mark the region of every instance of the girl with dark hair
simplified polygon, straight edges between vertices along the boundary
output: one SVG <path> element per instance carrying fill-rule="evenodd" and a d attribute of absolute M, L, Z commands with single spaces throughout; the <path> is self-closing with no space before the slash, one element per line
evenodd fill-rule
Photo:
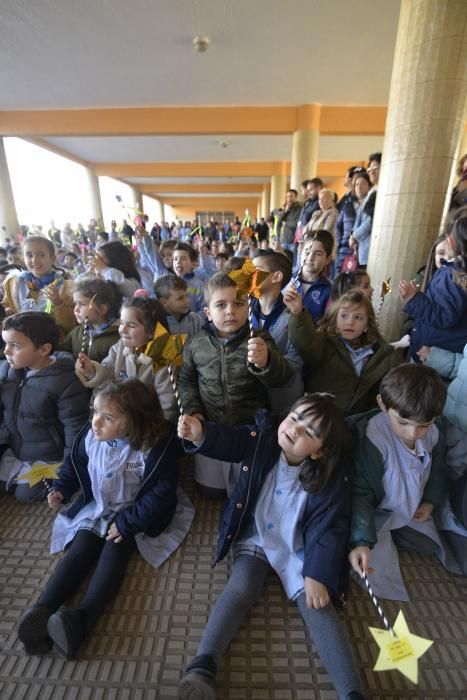
<path fill-rule="evenodd" d="M 75 656 L 84 640 L 108 604 L 116 595 L 122 583 L 130 556 L 136 547 L 150 564 L 157 568 L 178 547 L 190 528 L 194 512 L 190 501 L 177 486 L 179 473 L 178 460 L 181 450 L 175 431 L 165 422 L 155 391 L 135 379 L 103 387 L 94 395 L 92 421 L 81 430 L 48 495 L 49 506 L 55 510 L 70 502 L 75 493 L 79 494 L 69 507 L 57 515 L 52 531 L 51 553 L 65 549 L 66 553 L 53 573 L 37 603 L 24 612 L 19 624 L 18 635 L 28 654 L 48 653 L 53 643 L 59 654 L 68 660 Z M 76 608 L 61 608 L 74 595 L 89 572 L 93 572 L 83 598 Z"/>
<path fill-rule="evenodd" d="M 169 420 L 176 420 L 177 413 L 176 400 L 167 368 L 158 366 L 150 355 L 145 353 L 149 342 L 153 340 L 157 323 L 168 329 L 167 315 L 159 301 L 145 297 L 136 297 L 121 307 L 119 330 L 120 340 L 111 347 L 107 355 L 101 363 L 91 360 L 86 353 L 80 352 L 76 364 L 75 371 L 84 386 L 91 388 L 99 387 L 110 381 L 118 382 L 130 378 L 137 378 L 148 386 L 154 385 L 165 417 Z"/>
<path fill-rule="evenodd" d="M 101 244 L 89 261 L 93 272 L 107 281 L 112 281 L 117 285 L 122 295 L 125 299 L 131 299 L 136 290 L 141 287 L 141 278 L 136 265 L 133 253 L 130 249 L 119 241 L 111 241 Z"/>
<path fill-rule="evenodd" d="M 362 698 L 359 678 L 351 650 L 333 605 L 346 591 L 348 573 L 346 553 L 350 515 L 350 435 L 343 416 L 328 394 L 312 394 L 299 399 L 276 431 L 262 425 L 233 427 L 200 421 L 196 416 L 183 415 L 179 420 L 179 436 L 185 439 L 185 451 L 198 452 L 215 459 L 236 461 L 240 464 L 237 482 L 222 515 L 215 563 L 223 559 L 232 547 L 234 560 L 230 579 L 212 611 L 198 647 L 197 655 L 186 670 L 179 689 L 179 698 L 215 699 L 215 678 L 219 660 L 229 645 L 247 613 L 261 595 L 271 567 L 280 578 L 289 599 L 295 601 L 321 658 L 341 698 Z"/>
<path fill-rule="evenodd" d="M 467 207 L 459 211 L 452 227 L 448 240 L 455 256 L 452 264 L 443 265 L 435 274 L 423 294 L 412 281 L 401 280 L 399 286 L 399 294 L 405 305 L 403 310 L 415 320 L 410 335 L 411 339 L 410 352 L 413 359 L 419 361 L 417 353 L 422 346 L 434 346 L 457 353 L 462 353 L 467 341 Z"/>

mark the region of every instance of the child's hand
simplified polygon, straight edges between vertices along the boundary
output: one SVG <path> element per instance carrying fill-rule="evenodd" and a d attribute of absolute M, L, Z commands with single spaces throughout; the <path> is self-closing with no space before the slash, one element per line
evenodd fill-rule
<path fill-rule="evenodd" d="M 405 303 L 409 302 L 417 293 L 418 289 L 415 283 L 411 281 L 401 280 L 399 284 L 399 293 L 401 300 Z"/>
<path fill-rule="evenodd" d="M 284 303 L 292 314 L 300 314 L 303 309 L 303 301 L 301 295 L 292 283 L 286 290 L 283 296 Z"/>
<path fill-rule="evenodd" d="M 421 503 L 413 516 L 413 520 L 420 522 L 424 522 L 429 519 L 432 513 L 433 509 L 433 505 L 429 503 Z"/>
<path fill-rule="evenodd" d="M 140 241 L 148 235 L 147 231 L 142 227 L 136 225 L 135 230 L 134 237 L 138 242 Z"/>
<path fill-rule="evenodd" d="M 431 351 L 431 348 L 426 346 L 422 346 L 416 353 L 422 363 L 425 363 L 427 360 Z"/>
<path fill-rule="evenodd" d="M 99 276 L 100 273 L 108 267 L 108 265 L 98 253 L 94 253 L 88 260 L 88 264 L 96 275 Z"/>
<path fill-rule="evenodd" d="M 75 364 L 75 368 L 88 380 L 92 379 L 96 373 L 92 362 L 88 356 L 84 353 L 79 353 L 78 357 Z"/>
<path fill-rule="evenodd" d="M 123 538 L 119 532 L 119 531 L 115 523 L 116 522 L 112 522 L 108 530 L 107 536 L 106 539 L 108 541 L 112 541 L 116 543 L 118 543 L 122 542 Z"/>
<path fill-rule="evenodd" d="M 57 491 L 58 490 L 53 490 L 47 495 L 47 499 L 49 507 L 54 511 L 58 511 L 62 503 L 63 503 L 64 497 L 61 492 Z"/>
<path fill-rule="evenodd" d="M 328 591 L 325 585 L 309 577 L 304 577 L 304 585 L 306 597 L 306 603 L 308 608 L 315 609 L 323 608 L 327 606 L 330 600 Z"/>
<path fill-rule="evenodd" d="M 269 358 L 269 351 L 266 343 L 263 338 L 250 338 L 248 341 L 248 352 L 247 356 L 248 362 L 255 365 L 259 369 L 263 369 L 267 366 Z"/>
<path fill-rule="evenodd" d="M 365 546 L 358 546 L 351 550 L 349 556 L 349 560 L 353 569 L 361 576 L 364 574 L 368 574 L 370 570 L 368 564 L 370 555 L 370 551 L 369 547 Z"/>
<path fill-rule="evenodd" d="M 178 435 L 179 437 L 195 443 L 200 443 L 204 438 L 204 429 L 202 421 L 197 416 L 189 416 L 184 414 L 179 417 L 178 428 Z"/>
<path fill-rule="evenodd" d="M 54 285 L 43 288 L 43 292 L 46 297 L 50 300 L 54 307 L 60 306 L 63 302 L 58 289 L 57 290 L 57 286 Z"/>

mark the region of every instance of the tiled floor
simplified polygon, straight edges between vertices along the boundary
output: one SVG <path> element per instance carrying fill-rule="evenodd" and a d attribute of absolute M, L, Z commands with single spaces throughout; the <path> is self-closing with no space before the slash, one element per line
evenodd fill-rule
<path fill-rule="evenodd" d="M 53 654 L 42 658 L 26 656 L 14 633 L 21 611 L 35 600 L 58 559 L 47 554 L 52 515 L 46 505 L 20 506 L 12 496 L 0 495 L 0 700 L 166 700 L 177 697 L 177 684 L 183 667 L 193 654 L 211 606 L 227 579 L 228 565 L 224 563 L 212 570 L 211 562 L 220 506 L 191 494 L 190 479 L 186 476 L 186 490 L 193 498 L 197 511 L 195 523 L 185 543 L 157 573 L 135 554 L 122 590 L 109 611 L 102 617 L 77 661 L 65 662 Z M 377 657 L 377 648 L 368 631 L 368 625 L 382 626 L 367 594 L 352 585 L 351 596 L 343 617 L 353 640 L 360 667 L 367 686 L 367 696 L 373 700 L 440 700 L 459 700 L 467 698 L 467 581 L 446 573 L 435 560 L 402 555 L 403 570 L 411 596 L 411 602 L 403 605 L 411 631 L 436 641 L 420 662 L 420 682 L 416 687 L 396 672 L 375 673 L 371 670 Z M 278 581 L 271 575 L 263 597 L 235 639 L 222 665 L 218 685 L 218 700 L 332 700 L 336 697 L 323 668 L 306 638 L 302 622 L 294 606 L 285 599 Z M 395 618 L 400 605 L 388 602 L 385 607 L 391 620 Z"/>

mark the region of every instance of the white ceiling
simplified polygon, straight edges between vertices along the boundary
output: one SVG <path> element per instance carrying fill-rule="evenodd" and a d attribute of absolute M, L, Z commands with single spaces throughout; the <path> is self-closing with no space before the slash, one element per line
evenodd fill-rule
<path fill-rule="evenodd" d="M 296 105 L 314 102 L 329 105 L 387 105 L 400 4 L 397 0 L 246 0 L 0 0 L 0 109 L 43 109 L 164 105 Z M 208 34 L 212 46 L 206 54 L 195 54 L 191 40 L 198 34 Z"/>

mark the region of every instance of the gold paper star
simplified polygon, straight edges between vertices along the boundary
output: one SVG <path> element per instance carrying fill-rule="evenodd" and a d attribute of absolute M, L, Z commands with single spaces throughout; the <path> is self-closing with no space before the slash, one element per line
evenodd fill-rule
<path fill-rule="evenodd" d="M 390 281 L 391 283 L 391 277 L 390 277 L 382 282 L 382 286 L 380 298 L 382 299 L 387 294 L 391 292 Z"/>
<path fill-rule="evenodd" d="M 433 642 L 413 634 L 409 630 L 403 612 L 400 611 L 393 628 L 397 637 L 393 637 L 389 631 L 377 628 L 368 627 L 380 649 L 380 653 L 374 669 L 376 671 L 382 671 L 394 669 L 399 671 L 415 684 L 418 684 L 418 660 L 427 650 L 431 646 Z"/>
<path fill-rule="evenodd" d="M 56 479 L 58 476 L 58 468 L 61 466 L 62 462 L 55 463 L 33 462 L 31 466 L 30 470 L 19 475 L 18 479 L 29 483 L 30 487 L 32 487 L 43 479 Z"/>
<path fill-rule="evenodd" d="M 237 297 L 252 295 L 258 298 L 261 296 L 260 286 L 270 273 L 258 269 L 249 258 L 246 258 L 245 262 L 240 270 L 236 270 L 228 273 L 230 278 L 234 281 L 237 286 Z"/>
<path fill-rule="evenodd" d="M 151 357 L 153 361 L 153 369 L 154 373 L 166 365 L 181 366 L 183 362 L 182 350 L 188 334 L 175 335 L 171 335 L 167 329 L 160 323 L 157 323 L 154 334 L 153 339 L 147 343 L 144 352 L 145 355 Z"/>

